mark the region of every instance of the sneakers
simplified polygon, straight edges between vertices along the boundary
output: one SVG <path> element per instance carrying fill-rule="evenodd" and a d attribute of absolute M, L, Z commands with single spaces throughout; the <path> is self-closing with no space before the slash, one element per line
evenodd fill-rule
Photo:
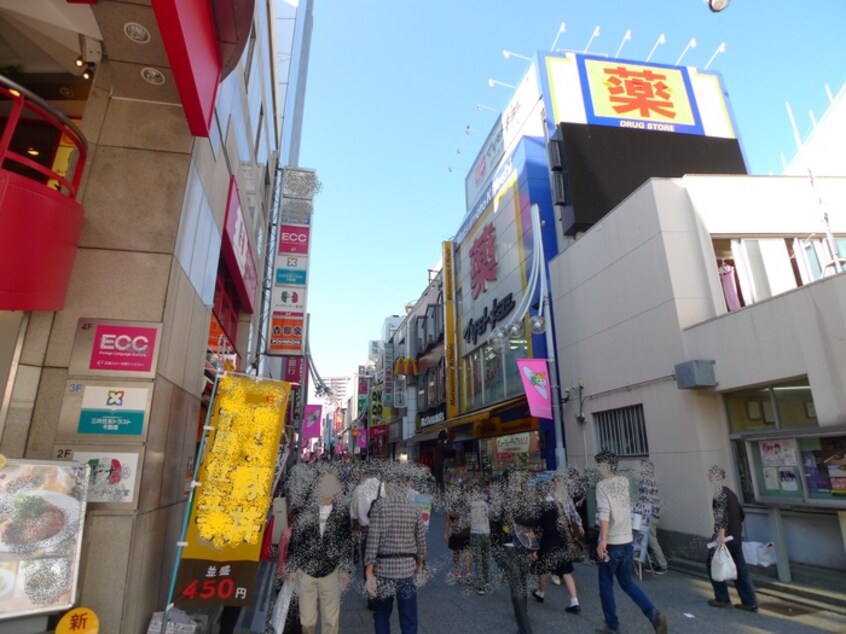
<path fill-rule="evenodd" d="M 732 603 L 729 601 L 721 601 L 713 599 L 708 600 L 708 605 L 712 607 L 718 608 L 722 608 L 729 607 Z"/>
<path fill-rule="evenodd" d="M 581 610 L 579 604 L 575 604 L 565 608 L 565 612 L 572 614 L 579 614 Z"/>
<path fill-rule="evenodd" d="M 533 590 L 532 595 L 535 599 L 537 602 L 542 603 L 545 601 L 544 596 L 540 594 L 537 590 Z"/>
<path fill-rule="evenodd" d="M 652 622 L 654 629 L 657 634 L 667 634 L 667 630 L 668 624 L 666 615 L 659 612 L 656 612 L 652 618 Z"/>
<path fill-rule="evenodd" d="M 744 604 L 740 603 L 742 604 L 735 604 L 735 608 L 750 612 L 757 612 L 759 609 L 758 605 L 748 605 Z"/>

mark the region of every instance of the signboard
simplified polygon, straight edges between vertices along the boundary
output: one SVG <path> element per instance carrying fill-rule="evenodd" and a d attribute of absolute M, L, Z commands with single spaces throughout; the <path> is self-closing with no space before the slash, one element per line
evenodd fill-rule
<path fill-rule="evenodd" d="M 305 315 L 301 313 L 291 313 L 277 312 L 272 315 L 269 341 L 268 346 L 268 354 L 285 355 L 304 355 L 305 323 Z"/>
<path fill-rule="evenodd" d="M 102 376 L 144 378 L 154 378 L 155 374 L 161 336 L 162 324 L 151 322 L 110 321 L 81 318 L 78 323 L 69 370 L 69 376 Z"/>
<path fill-rule="evenodd" d="M 550 379 L 546 359 L 516 359 L 527 398 L 531 415 L 543 418 L 553 419 Z"/>
<path fill-rule="evenodd" d="M 304 410 L 304 419 L 302 431 L 302 441 L 305 442 L 311 439 L 320 437 L 320 423 L 322 416 L 322 405 L 305 405 Z"/>
<path fill-rule="evenodd" d="M 137 443 L 143 441 L 146 435 L 153 392 L 153 382 L 135 382 L 124 380 L 97 380 L 71 379 L 66 382 L 56 438 L 60 440 L 95 442 L 99 440 L 110 443 L 121 442 Z"/>
<path fill-rule="evenodd" d="M 102 504 L 108 508 L 133 510 L 137 507 L 141 470 L 143 462 L 144 447 L 82 445 L 57 443 L 54 447 L 54 457 L 59 460 L 70 460 L 87 464 L 89 468 L 88 504 Z"/>
<path fill-rule="evenodd" d="M 71 608 L 75 604 L 82 536 L 86 507 L 87 468 L 84 464 L 9 460 L 0 470 L 0 620 L 61 611 Z"/>
<path fill-rule="evenodd" d="M 266 518 L 268 512 L 280 437 L 291 392 L 289 383 L 227 374 L 218 380 L 209 433 L 197 477 L 202 484 L 196 489 L 177 577 L 175 603 L 179 605 L 250 605 L 254 599 L 253 593 Z M 219 435 L 226 442 L 215 442 Z"/>
<path fill-rule="evenodd" d="M 91 608 L 80 607 L 67 612 L 61 619 L 56 627 L 55 634 L 99 634 L 99 620 L 96 614 Z"/>
<path fill-rule="evenodd" d="M 271 310 L 275 312 L 304 313 L 306 306 L 306 291 L 305 287 L 299 286 L 290 286 L 275 284 L 272 293 Z"/>
<path fill-rule="evenodd" d="M 384 372 L 383 393 L 383 401 L 385 406 L 393 406 L 394 396 L 394 375 L 393 371 L 394 361 L 394 350 L 393 343 L 389 341 L 384 344 L 384 351 L 383 368 Z"/>
<path fill-rule="evenodd" d="M 276 262 L 275 281 L 276 285 L 286 285 L 305 286 L 307 282 L 308 257 L 303 255 L 289 254 L 282 254 L 277 256 Z"/>
<path fill-rule="evenodd" d="M 405 375 L 401 375 L 396 377 L 394 385 L 393 406 L 397 408 L 403 408 L 407 407 L 407 379 Z"/>
<path fill-rule="evenodd" d="M 279 253 L 307 255 L 309 249 L 310 227 L 297 225 L 281 224 L 279 232 Z"/>
<path fill-rule="evenodd" d="M 304 376 L 304 356 L 284 356 L 282 359 L 282 379 L 286 382 L 298 385 L 302 384 Z"/>
<path fill-rule="evenodd" d="M 600 57 L 578 56 L 579 70 L 588 123 L 608 126 L 703 135 L 704 131 L 686 68 L 652 64 L 636 64 Z"/>
<path fill-rule="evenodd" d="M 222 254 L 232 274 L 232 278 L 245 312 L 252 313 L 254 309 L 256 293 L 258 286 L 258 276 L 247 227 L 245 223 L 235 176 L 231 176 L 224 230 L 224 238 L 222 242 Z"/>
<path fill-rule="evenodd" d="M 455 286 L 453 256 L 453 244 L 449 242 L 443 242 L 443 270 L 445 325 L 444 341 L 445 345 L 445 371 L 447 416 L 452 419 L 458 415 L 458 387 L 457 370 L 458 366 L 456 345 Z"/>

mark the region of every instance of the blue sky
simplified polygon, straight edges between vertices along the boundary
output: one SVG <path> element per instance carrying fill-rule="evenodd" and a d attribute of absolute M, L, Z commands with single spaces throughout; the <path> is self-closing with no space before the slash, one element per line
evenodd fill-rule
<path fill-rule="evenodd" d="M 450 238 L 459 227 L 464 211 L 464 178 L 497 114 L 477 107 L 477 103 L 502 110 L 512 93 L 501 86 L 488 87 L 488 78 L 516 85 L 527 69 L 528 61 L 503 58 L 503 48 L 528 56 L 550 47 L 562 22 L 567 26 L 556 47 L 583 51 L 597 25 L 601 34 L 591 42 L 590 52 L 614 55 L 627 29 L 633 30 L 619 57 L 644 60 L 662 33 L 667 37 L 652 57 L 653 62 L 673 64 L 694 36 L 698 44 L 684 56 L 683 64 L 704 67 L 722 41 L 727 52 L 717 55 L 710 69 L 722 73 L 751 173 L 781 172 L 781 152 L 789 159 L 796 150 L 784 102 L 790 102 L 803 138 L 811 130 L 810 109 L 820 118 L 828 103 L 825 84 L 836 94 L 846 81 L 846 0 L 733 0 L 726 11 L 714 15 L 701 0 L 452 0 L 316 0 L 300 165 L 316 169 L 324 188 L 316 199 L 311 248 L 308 308 L 311 315 L 310 341 L 314 363 L 322 376 L 350 375 L 366 358 L 368 339 L 378 339 L 385 316 L 402 313 L 406 303 L 417 299 L 427 283 L 427 270 L 439 261 L 442 241 Z"/>

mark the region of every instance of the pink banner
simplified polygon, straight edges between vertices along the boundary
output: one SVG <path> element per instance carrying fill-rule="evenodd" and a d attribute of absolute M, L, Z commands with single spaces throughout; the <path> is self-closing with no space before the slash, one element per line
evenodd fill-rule
<path fill-rule="evenodd" d="M 314 438 L 319 438 L 321 425 L 322 411 L 322 405 L 306 405 L 304 408 L 304 420 L 302 432 L 302 438 L 304 442 Z"/>
<path fill-rule="evenodd" d="M 541 418 L 553 419 L 550 381 L 546 359 L 516 359 L 526 394 L 531 415 Z"/>

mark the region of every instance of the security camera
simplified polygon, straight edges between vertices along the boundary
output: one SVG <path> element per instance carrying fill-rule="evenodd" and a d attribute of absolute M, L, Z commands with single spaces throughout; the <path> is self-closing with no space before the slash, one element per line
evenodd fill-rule
<path fill-rule="evenodd" d="M 566 388 L 564 392 L 564 396 L 561 403 L 565 403 L 569 402 L 570 398 L 570 389 Z"/>

